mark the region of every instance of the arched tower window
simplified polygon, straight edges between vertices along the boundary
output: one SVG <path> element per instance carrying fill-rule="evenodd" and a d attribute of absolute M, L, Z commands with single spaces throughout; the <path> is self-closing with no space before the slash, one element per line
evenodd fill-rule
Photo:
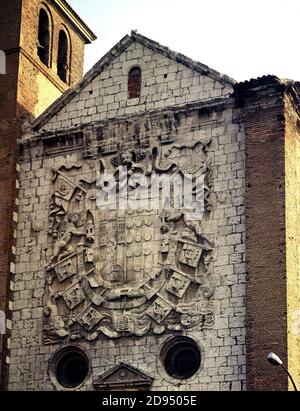
<path fill-rule="evenodd" d="M 57 73 L 61 80 L 68 84 L 69 81 L 69 67 L 70 61 L 69 63 L 70 43 L 66 33 L 64 30 L 60 30 L 59 35 L 58 47 L 57 68 Z"/>
<path fill-rule="evenodd" d="M 48 15 L 44 9 L 41 9 L 39 15 L 38 41 L 38 48 L 37 53 L 42 63 L 46 65 L 47 66 L 49 66 L 50 43 L 50 23 Z"/>
<path fill-rule="evenodd" d="M 128 80 L 128 98 L 130 99 L 134 98 L 138 98 L 140 97 L 141 87 L 141 69 L 138 67 L 134 67 L 129 71 Z"/>

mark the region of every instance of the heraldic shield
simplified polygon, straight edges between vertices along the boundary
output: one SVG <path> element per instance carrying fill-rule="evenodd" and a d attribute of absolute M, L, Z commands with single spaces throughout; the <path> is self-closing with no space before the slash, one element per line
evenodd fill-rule
<path fill-rule="evenodd" d="M 96 159 L 61 167 L 53 171 L 53 187 L 48 229 L 51 246 L 48 251 L 46 266 L 46 287 L 44 297 L 44 344 L 67 339 L 85 339 L 90 341 L 100 338 L 116 338 L 130 336 L 143 336 L 149 333 L 160 334 L 170 331 L 180 331 L 195 328 L 202 329 L 212 327 L 214 319 L 210 298 L 213 293 L 210 277 L 213 243 L 202 231 L 201 222 L 191 218 L 191 214 L 182 209 L 174 208 L 172 201 L 165 207 L 155 207 L 151 201 L 152 175 L 182 175 L 186 172 L 203 177 L 205 213 L 209 212 L 210 169 L 207 159 L 207 142 L 184 146 L 174 146 L 166 150 L 156 146 L 151 150 L 121 150 L 107 159 Z M 144 191 L 138 207 L 122 206 L 120 200 L 122 187 L 126 187 L 126 194 L 130 196 L 139 185 L 136 181 L 142 177 L 148 192 Z M 105 207 L 99 206 L 99 196 L 108 201 Z M 104 176 L 110 176 L 110 181 L 105 181 Z M 199 194 L 192 186 L 194 196 Z"/>

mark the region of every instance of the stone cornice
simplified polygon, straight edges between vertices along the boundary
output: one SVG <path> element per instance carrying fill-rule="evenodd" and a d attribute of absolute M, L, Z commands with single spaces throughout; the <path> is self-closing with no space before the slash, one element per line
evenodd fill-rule
<path fill-rule="evenodd" d="M 101 127 L 112 123 L 126 121 L 132 121 L 146 117 L 164 116 L 171 113 L 176 114 L 185 113 L 189 111 L 196 110 L 207 113 L 215 111 L 221 111 L 228 107 L 234 107 L 236 103 L 235 99 L 232 97 L 226 97 L 224 98 L 216 98 L 212 100 L 188 103 L 180 106 L 171 106 L 164 109 L 155 109 L 139 113 L 135 113 L 128 115 L 124 115 L 117 117 L 96 121 L 92 123 L 81 125 L 78 127 L 70 129 L 64 129 L 46 132 L 39 132 L 40 128 L 35 130 L 31 128 L 24 130 L 24 139 L 18 143 L 26 143 L 43 140 L 45 138 L 54 138 L 61 135 L 73 134 L 82 130 L 87 127 Z"/>
<path fill-rule="evenodd" d="M 199 62 L 195 61 L 181 53 L 176 52 L 171 50 L 167 47 L 163 46 L 159 43 L 152 40 L 142 35 L 137 33 L 136 31 L 131 31 L 131 37 L 144 46 L 171 59 L 188 67 L 202 74 L 212 78 L 225 86 L 229 84 L 232 86 L 237 82 L 235 80 L 226 75 L 224 75 L 203 64 Z"/>
<path fill-rule="evenodd" d="M 39 63 L 37 59 L 33 58 L 25 49 L 19 46 L 19 47 L 12 48 L 10 49 L 4 50 L 5 54 L 8 55 L 16 53 L 18 53 L 24 56 L 33 66 L 37 68 L 39 72 L 43 73 L 48 80 L 62 93 L 63 93 L 68 89 L 68 85 L 67 85 L 60 80 L 58 76 L 57 77 L 57 81 L 53 76 L 54 72 L 49 68 Z"/>
<path fill-rule="evenodd" d="M 25 49 L 20 47 L 20 53 L 25 57 L 41 72 L 45 75 L 49 81 L 51 81 L 54 86 L 62 93 L 63 93 L 68 89 L 68 85 L 63 83 L 57 76 L 58 81 L 57 82 L 51 74 L 54 73 L 52 70 L 47 68 L 41 64 L 28 53 Z"/>
<path fill-rule="evenodd" d="M 68 3 L 67 1 L 63 0 L 49 0 L 51 4 L 55 6 L 57 10 L 63 14 L 65 18 L 67 18 L 84 40 L 87 45 L 98 38 L 96 36 L 92 31 L 80 17 Z"/>

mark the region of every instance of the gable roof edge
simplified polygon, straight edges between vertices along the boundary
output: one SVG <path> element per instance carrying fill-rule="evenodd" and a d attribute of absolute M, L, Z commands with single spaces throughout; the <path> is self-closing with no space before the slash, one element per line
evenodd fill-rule
<path fill-rule="evenodd" d="M 117 57 L 135 41 L 150 49 L 190 68 L 219 82 L 224 85 L 229 85 L 233 87 L 236 83 L 234 79 L 222 74 L 199 62 L 197 62 L 182 54 L 171 50 L 169 48 L 142 35 L 137 33 L 136 31 L 132 31 L 130 35 L 126 35 L 91 68 L 85 75 L 82 80 L 78 82 L 75 86 L 69 89 L 60 97 L 54 102 L 38 117 L 31 123 L 31 129 L 36 131 L 51 119 L 83 89 L 110 64 Z"/>
<path fill-rule="evenodd" d="M 97 39 L 97 37 L 85 22 L 71 6 L 66 0 L 50 0 L 50 4 L 51 3 L 69 20 L 84 39 L 85 43 L 88 44 Z"/>
<path fill-rule="evenodd" d="M 142 35 L 137 33 L 137 31 L 131 31 L 131 37 L 141 44 L 173 60 L 178 63 L 185 65 L 190 68 L 212 78 L 217 81 L 218 81 L 224 85 L 229 85 L 233 86 L 236 82 L 235 80 L 226 75 L 222 74 L 206 65 L 196 61 L 184 55 L 184 54 L 173 51 L 167 47 L 162 45 L 161 44 Z"/>

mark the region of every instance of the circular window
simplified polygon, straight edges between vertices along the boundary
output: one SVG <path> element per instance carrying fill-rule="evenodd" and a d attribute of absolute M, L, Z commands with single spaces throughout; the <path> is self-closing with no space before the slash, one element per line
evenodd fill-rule
<path fill-rule="evenodd" d="M 199 348 L 195 342 L 191 339 L 187 337 L 182 337 L 173 339 L 167 343 L 165 349 L 164 347 L 163 359 L 166 371 L 172 377 L 179 379 L 186 379 L 191 377 L 197 372 L 200 367 L 201 361 L 201 354 Z"/>
<path fill-rule="evenodd" d="M 88 374 L 89 370 L 89 362 L 87 357 L 81 350 L 76 347 L 69 347 L 69 348 L 62 350 L 58 355 L 55 362 L 55 376 L 58 383 L 62 386 L 66 388 L 75 388 L 82 384 L 85 380 Z"/>

